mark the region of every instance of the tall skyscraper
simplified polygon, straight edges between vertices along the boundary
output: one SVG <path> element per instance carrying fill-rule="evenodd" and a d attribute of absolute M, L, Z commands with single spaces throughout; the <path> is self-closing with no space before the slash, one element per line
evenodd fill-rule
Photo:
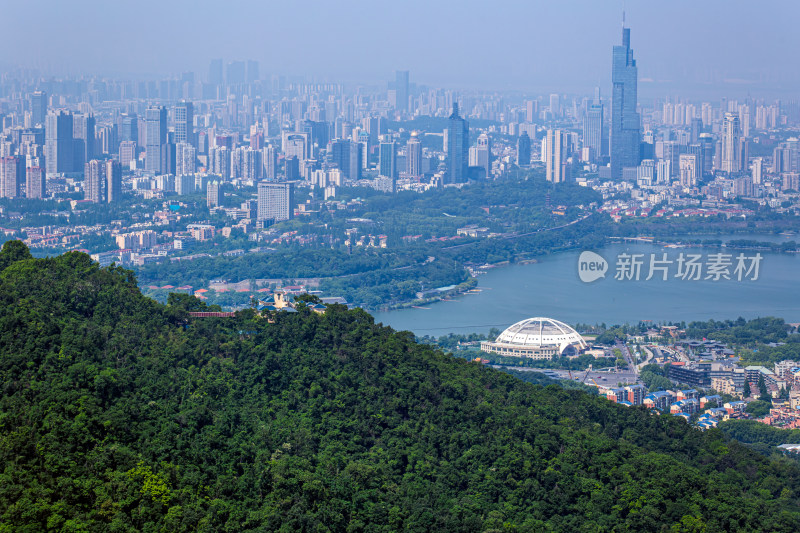
<path fill-rule="evenodd" d="M 337 139 L 328 143 L 330 162 L 338 167 L 347 179 L 354 180 L 360 179 L 361 175 L 361 144 L 353 142 L 347 139 Z"/>
<path fill-rule="evenodd" d="M 411 136 L 406 146 L 406 175 L 410 178 L 419 178 L 422 174 L 422 147 L 418 137 L 417 132 L 412 132 Z"/>
<path fill-rule="evenodd" d="M 709 175 L 713 172 L 715 142 L 713 136 L 708 133 L 702 133 L 699 135 L 699 139 L 701 158 L 701 173 L 704 175 Z"/>
<path fill-rule="evenodd" d="M 262 182 L 258 184 L 257 209 L 257 220 L 261 222 L 272 220 L 276 222 L 293 218 L 293 183 L 274 183 Z"/>
<path fill-rule="evenodd" d="M 698 142 L 703 129 L 703 123 L 701 118 L 697 117 L 692 117 L 690 124 L 690 133 L 691 131 L 690 142 L 693 144 Z"/>
<path fill-rule="evenodd" d="M 74 159 L 73 116 L 68 112 L 59 110 L 48 113 L 46 120 L 45 137 L 45 161 L 47 174 L 51 174 L 76 171 L 73 163 Z"/>
<path fill-rule="evenodd" d="M 454 101 L 452 114 L 450 115 L 447 129 L 448 141 L 448 168 L 445 183 L 451 184 L 465 182 L 467 178 L 469 139 L 469 129 L 468 122 L 459 116 L 458 103 Z"/>
<path fill-rule="evenodd" d="M 485 173 L 485 177 L 489 177 L 491 174 L 491 142 L 487 134 L 483 133 L 477 137 L 477 143 L 475 147 L 470 148 L 470 157 L 469 166 L 475 166 L 482 167 Z"/>
<path fill-rule="evenodd" d="M 196 144 L 194 139 L 193 124 L 193 102 L 183 101 L 178 103 L 175 109 L 175 143 L 188 143 L 195 147 Z"/>
<path fill-rule="evenodd" d="M 533 123 L 537 117 L 538 111 L 538 100 L 525 100 L 525 111 L 526 115 L 525 121 L 528 123 Z"/>
<path fill-rule="evenodd" d="M 723 172 L 734 173 L 739 172 L 741 168 L 741 133 L 738 113 L 726 113 L 723 120 L 721 142 L 721 169 Z"/>
<path fill-rule="evenodd" d="M 591 150 L 591 160 L 596 160 L 600 158 L 604 155 L 602 146 L 603 136 L 603 106 L 599 98 L 595 98 L 593 102 L 587 106 L 583 122 L 583 147 Z"/>
<path fill-rule="evenodd" d="M 563 182 L 565 178 L 563 169 L 564 149 L 564 136 L 562 130 L 548 130 L 545 143 L 546 147 L 545 164 L 546 162 L 546 180 L 555 183 Z"/>
<path fill-rule="evenodd" d="M 104 166 L 101 161 L 95 159 L 85 163 L 84 178 L 84 199 L 96 203 L 102 203 L 102 184 L 104 180 Z"/>
<path fill-rule="evenodd" d="M 26 198 L 46 198 L 46 180 L 45 171 L 42 167 L 36 166 L 26 168 Z"/>
<path fill-rule="evenodd" d="M 379 175 L 393 179 L 397 178 L 396 163 L 396 143 L 392 141 L 388 141 L 386 142 L 381 142 L 379 146 Z"/>
<path fill-rule="evenodd" d="M 24 181 L 25 175 L 24 160 L 20 158 L 12 156 L 0 157 L 0 198 L 15 198 L 19 196 L 22 182 Z"/>
<path fill-rule="evenodd" d="M 32 124 L 33 126 L 40 125 L 44 126 L 47 114 L 47 94 L 42 91 L 36 91 L 31 95 L 30 102 L 31 106 Z"/>
<path fill-rule="evenodd" d="M 221 58 L 216 59 L 212 59 L 210 63 L 208 80 L 209 84 L 216 85 L 221 85 L 223 82 L 223 62 Z"/>
<path fill-rule="evenodd" d="M 82 168 L 87 161 L 94 159 L 95 153 L 96 121 L 93 115 L 89 114 L 75 114 L 73 118 L 74 159 L 73 163 L 76 168 Z"/>
<path fill-rule="evenodd" d="M 244 61 L 238 60 L 228 63 L 226 71 L 226 83 L 229 85 L 244 85 L 246 78 L 246 65 Z"/>
<path fill-rule="evenodd" d="M 121 200 L 122 186 L 122 169 L 121 164 L 117 161 L 109 160 L 104 163 L 106 184 L 106 198 L 108 203 L 116 203 Z"/>
<path fill-rule="evenodd" d="M 561 116 L 561 112 L 560 99 L 558 94 L 553 93 L 549 95 L 549 108 L 553 118 L 557 118 Z"/>
<path fill-rule="evenodd" d="M 277 151 L 275 147 L 271 145 L 269 145 L 262 148 L 262 163 L 264 167 L 263 172 L 264 179 L 268 181 L 275 181 L 277 177 Z"/>
<path fill-rule="evenodd" d="M 751 167 L 751 175 L 753 184 L 760 185 L 762 181 L 763 169 L 763 158 L 759 157 L 753 159 L 753 163 Z"/>
<path fill-rule="evenodd" d="M 517 147 L 516 162 L 518 166 L 525 167 L 530 165 L 531 159 L 531 142 L 530 138 L 526 132 L 523 132 L 519 137 L 517 141 Z"/>
<path fill-rule="evenodd" d="M 120 115 L 120 141 L 130 141 L 138 143 L 139 139 L 138 124 L 138 116 L 135 114 L 124 114 Z"/>
<path fill-rule="evenodd" d="M 158 174 L 163 172 L 162 165 L 162 147 L 167 143 L 167 117 L 166 108 L 159 106 L 151 106 L 147 108 L 145 117 L 146 125 L 146 143 L 145 147 L 146 151 L 145 168 L 146 171 Z"/>
<path fill-rule="evenodd" d="M 622 179 L 623 169 L 638 166 L 639 162 L 640 127 L 640 118 L 637 109 L 637 93 L 638 71 L 630 44 L 630 29 L 624 27 L 624 18 L 623 16 L 622 45 L 614 46 L 612 56 L 612 92 L 611 115 L 610 150 L 611 175 L 612 179 Z"/>
<path fill-rule="evenodd" d="M 407 112 L 409 108 L 409 71 L 396 71 L 395 75 L 396 106 L 397 111 Z"/>
<path fill-rule="evenodd" d="M 247 63 L 246 73 L 247 79 L 247 83 L 253 83 L 259 80 L 259 62 L 254 60 L 248 60 Z"/>
<path fill-rule="evenodd" d="M 175 175 L 176 173 L 176 147 L 175 143 L 169 141 L 162 145 L 161 152 L 161 173 Z"/>

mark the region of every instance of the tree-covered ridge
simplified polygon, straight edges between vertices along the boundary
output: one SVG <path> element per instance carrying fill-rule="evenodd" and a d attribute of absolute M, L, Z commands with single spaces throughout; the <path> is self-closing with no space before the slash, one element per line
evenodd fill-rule
<path fill-rule="evenodd" d="M 623 408 L 582 392 L 525 384 L 516 378 L 415 343 L 412 336 L 377 325 L 366 312 L 333 306 L 322 316 L 301 307 L 299 313 L 278 313 L 272 323 L 248 310 L 230 319 L 187 320 L 187 310 L 197 302 L 181 296 L 165 307 L 141 296 L 129 271 L 100 267 L 75 252 L 51 259 L 31 259 L 9 246 L 0 257 L 0 336 L 0 461 L 0 531 L 480 531 L 673 530 L 702 531 L 796 531 L 800 526 L 800 470 L 791 461 L 779 462 L 756 454 L 715 430 L 699 433 L 677 418 L 652 416 L 642 409 Z"/>

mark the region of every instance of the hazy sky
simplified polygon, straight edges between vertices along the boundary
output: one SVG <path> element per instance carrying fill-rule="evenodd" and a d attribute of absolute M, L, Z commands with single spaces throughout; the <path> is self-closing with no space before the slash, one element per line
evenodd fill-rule
<path fill-rule="evenodd" d="M 536 91 L 589 91 L 597 84 L 607 93 L 610 82 L 611 46 L 619 43 L 623 2 L 618 0 L 458 0 L 328 0 L 324 1 L 162 0 L 0 0 L 0 17 L 4 18 L 0 65 L 36 66 L 44 71 L 159 77 L 192 70 L 205 80 L 210 58 L 259 59 L 262 74 L 302 75 L 322 80 L 376 83 L 391 78 L 395 69 L 410 69 L 412 82 L 457 88 L 512 89 Z M 640 93 L 673 93 L 681 90 L 788 94 L 799 93 L 800 3 L 796 0 L 627 0 L 625 7 L 640 74 Z"/>

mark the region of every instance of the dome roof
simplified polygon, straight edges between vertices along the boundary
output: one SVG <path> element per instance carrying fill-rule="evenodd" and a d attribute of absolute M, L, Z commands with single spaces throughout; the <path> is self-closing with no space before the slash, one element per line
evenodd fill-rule
<path fill-rule="evenodd" d="M 509 327 L 498 336 L 495 342 L 504 344 L 530 347 L 549 346 L 558 346 L 561 354 L 569 345 L 577 345 L 583 349 L 587 348 L 586 342 L 573 328 L 562 322 L 550 318 L 540 317 L 534 317 L 516 323 Z"/>

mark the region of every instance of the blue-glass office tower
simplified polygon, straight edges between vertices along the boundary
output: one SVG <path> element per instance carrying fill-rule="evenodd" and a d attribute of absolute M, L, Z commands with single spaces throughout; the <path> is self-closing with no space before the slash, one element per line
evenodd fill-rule
<path fill-rule="evenodd" d="M 610 153 L 611 175 L 612 179 L 622 179 L 623 169 L 638 166 L 640 160 L 639 155 L 640 133 L 640 119 L 637 109 L 637 85 L 638 73 L 636 63 L 633 57 L 633 51 L 630 46 L 630 29 L 623 26 L 622 35 L 622 46 L 613 46 L 612 63 L 612 93 L 611 112 Z"/>
<path fill-rule="evenodd" d="M 463 118 L 459 116 L 458 105 L 455 101 L 453 104 L 453 111 L 448 120 L 448 167 L 444 182 L 448 184 L 457 183 L 467 182 L 469 139 L 469 127 L 467 121 Z"/>

